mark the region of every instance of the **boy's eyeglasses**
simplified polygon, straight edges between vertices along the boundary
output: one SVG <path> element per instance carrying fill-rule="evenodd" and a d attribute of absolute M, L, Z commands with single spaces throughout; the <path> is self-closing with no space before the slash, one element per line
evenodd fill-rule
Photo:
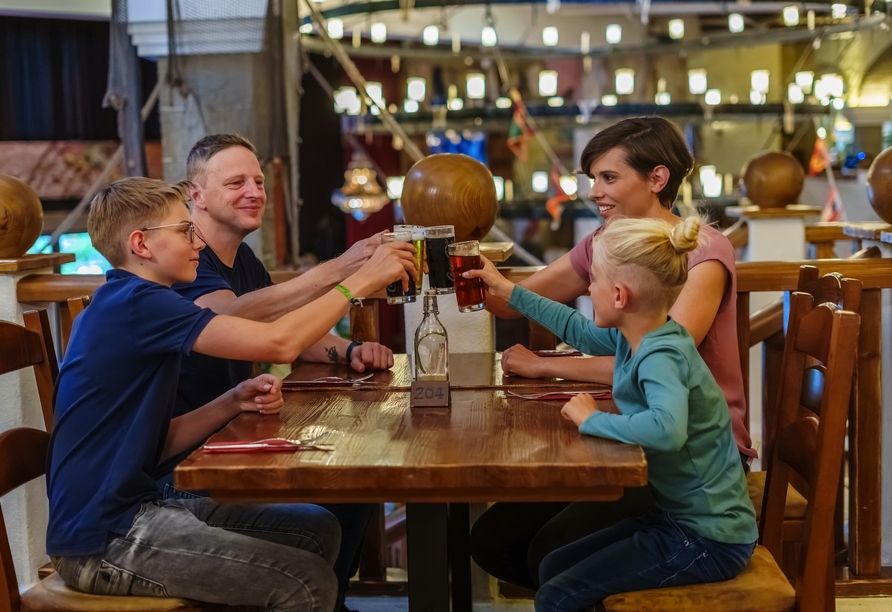
<path fill-rule="evenodd" d="M 176 227 L 182 228 L 188 237 L 190 243 L 193 243 L 194 239 L 194 223 L 191 221 L 184 222 L 141 228 L 141 231 L 146 231 L 163 228 Z"/>

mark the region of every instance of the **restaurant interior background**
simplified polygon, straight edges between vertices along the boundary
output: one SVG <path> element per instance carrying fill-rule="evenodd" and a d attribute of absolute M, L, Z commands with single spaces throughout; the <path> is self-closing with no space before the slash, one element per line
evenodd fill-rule
<path fill-rule="evenodd" d="M 268 182 L 265 226 L 247 239 L 269 269 L 300 270 L 336 256 L 352 243 L 399 222 L 402 181 L 415 159 L 412 154 L 463 153 L 483 162 L 493 174 L 500 212 L 491 239 L 514 241 L 514 254 L 506 265 L 535 265 L 554 261 L 601 222 L 588 193 L 590 183 L 577 166 L 582 147 L 596 131 L 624 117 L 660 114 L 679 125 L 698 164 L 678 195 L 678 208 L 695 207 L 724 229 L 734 223 L 723 209 L 749 203 L 739 183 L 747 161 L 766 151 L 787 151 L 806 177 L 798 204 L 819 207 L 822 221 L 877 221 L 867 195 L 867 171 L 875 157 L 892 144 L 892 36 L 886 1 L 815 2 L 639 0 L 635 2 L 375 0 L 0 0 L 0 172 L 25 180 L 38 192 L 45 212 L 44 232 L 29 252 L 73 252 L 78 259 L 61 267 L 64 274 L 101 274 L 110 266 L 90 245 L 83 205 L 110 179 L 133 173 L 174 181 L 184 178 L 186 156 L 193 143 L 206 134 L 235 131 L 254 141 Z M 381 340 L 399 352 L 405 350 L 402 307 L 380 305 Z M 496 349 L 526 340 L 527 324 L 496 321 Z M 144 114 L 120 117 L 107 90 L 126 96 Z M 848 256 L 851 243 L 837 242 L 836 255 Z M 391 564 L 405 565 L 395 545 Z M 338 55 L 343 51 L 352 61 L 346 70 Z"/>

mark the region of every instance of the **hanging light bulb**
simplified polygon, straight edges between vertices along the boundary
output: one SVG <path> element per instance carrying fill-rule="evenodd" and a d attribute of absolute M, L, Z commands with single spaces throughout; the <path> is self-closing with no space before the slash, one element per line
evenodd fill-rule
<path fill-rule="evenodd" d="M 495 102 L 496 107 L 503 109 L 512 107 L 512 102 L 510 98 L 506 97 L 498 97 Z"/>
<path fill-rule="evenodd" d="M 548 189 L 548 173 L 544 171 L 536 171 L 532 173 L 532 188 L 535 193 L 545 193 Z"/>
<path fill-rule="evenodd" d="M 837 98 L 842 97 L 843 94 L 844 84 L 842 77 L 837 74 L 826 74 L 821 77 L 821 80 L 825 85 L 827 95 Z"/>
<path fill-rule="evenodd" d="M 404 182 L 404 176 L 391 176 L 386 178 L 386 188 L 388 195 L 391 199 L 399 199 L 402 194 Z"/>
<path fill-rule="evenodd" d="M 409 113 L 416 113 L 419 109 L 419 104 L 417 100 L 410 99 L 406 99 L 403 106 L 404 112 Z"/>
<path fill-rule="evenodd" d="M 483 99 L 485 95 L 485 76 L 481 73 L 468 73 L 466 76 L 466 91 L 468 99 Z"/>
<path fill-rule="evenodd" d="M 617 24 L 609 24 L 606 29 L 606 39 L 607 43 L 612 45 L 619 44 L 622 38 L 622 29 L 621 25 Z"/>
<path fill-rule="evenodd" d="M 575 196 L 578 190 L 578 183 L 576 177 L 571 175 L 562 175 L 559 180 L 559 184 L 562 190 L 567 195 L 571 197 Z"/>
<path fill-rule="evenodd" d="M 635 71 L 632 69 L 619 69 L 615 71 L 615 84 L 616 94 L 625 95 L 633 93 L 634 89 L 634 79 Z"/>
<path fill-rule="evenodd" d="M 538 85 L 539 95 L 543 97 L 549 97 L 557 95 L 558 83 L 558 73 L 553 70 L 544 70 L 539 72 L 538 79 Z"/>
<path fill-rule="evenodd" d="M 655 103 L 658 105 L 669 105 L 671 102 L 671 96 L 668 92 L 660 92 L 655 95 Z"/>
<path fill-rule="evenodd" d="M 407 79 L 407 98 L 414 101 L 419 102 L 425 100 L 426 90 L 426 82 L 424 78 L 418 77 L 411 77 Z"/>
<path fill-rule="evenodd" d="M 827 135 L 827 130 L 823 127 L 818 127 L 816 131 L 817 135 L 818 138 L 822 139 L 826 139 Z"/>
<path fill-rule="evenodd" d="M 765 104 L 766 100 L 766 95 L 762 92 L 754 90 L 750 90 L 750 103 L 754 105 L 760 105 Z"/>
<path fill-rule="evenodd" d="M 378 115 L 380 112 L 380 107 L 385 107 L 385 101 L 383 95 L 383 85 L 379 82 L 366 82 L 366 91 L 374 104 L 370 104 L 370 112 L 374 115 Z"/>
<path fill-rule="evenodd" d="M 314 30 L 314 23 L 304 23 L 299 28 L 299 32 L 302 34 L 312 34 Z"/>
<path fill-rule="evenodd" d="M 668 28 L 670 38 L 677 40 L 683 38 L 685 29 L 684 26 L 684 21 L 681 19 L 673 19 L 669 21 Z"/>
<path fill-rule="evenodd" d="M 498 41 L 497 34 L 495 30 L 492 26 L 487 26 L 483 28 L 481 36 L 481 42 L 482 46 L 487 47 L 493 47 L 497 45 Z"/>
<path fill-rule="evenodd" d="M 386 42 L 387 36 L 387 31 L 386 24 L 381 22 L 376 22 L 371 25 L 370 32 L 370 38 L 373 43 L 382 43 Z"/>
<path fill-rule="evenodd" d="M 602 96 L 601 101 L 601 105 L 610 107 L 616 106 L 618 102 L 617 96 L 612 94 L 607 94 Z"/>
<path fill-rule="evenodd" d="M 795 83 L 799 86 L 803 93 L 807 94 L 811 93 L 814 81 L 814 72 L 810 71 L 800 71 L 795 74 Z"/>
<path fill-rule="evenodd" d="M 436 46 L 439 42 L 439 29 L 437 25 L 429 25 L 424 28 L 422 32 L 422 39 L 424 44 L 430 46 Z"/>
<path fill-rule="evenodd" d="M 788 86 L 788 90 L 787 94 L 789 102 L 793 104 L 799 104 L 803 103 L 805 98 L 802 90 L 798 84 L 794 83 L 790 83 Z"/>
<path fill-rule="evenodd" d="M 543 45 L 551 47 L 557 46 L 559 37 L 557 28 L 553 26 L 548 26 L 542 29 L 542 35 Z"/>
<path fill-rule="evenodd" d="M 548 98 L 547 102 L 548 106 L 553 107 L 558 107 L 563 106 L 564 102 L 564 98 L 559 96 L 555 96 Z"/>
<path fill-rule="evenodd" d="M 707 105 L 717 105 L 721 103 L 721 93 L 719 89 L 708 89 L 705 94 L 704 100 Z"/>
<path fill-rule="evenodd" d="M 799 7 L 795 5 L 791 5 L 783 8 L 782 14 L 784 24 L 789 27 L 793 27 L 799 25 L 800 15 Z"/>
<path fill-rule="evenodd" d="M 745 27 L 745 23 L 743 15 L 738 13 L 731 13 L 728 17 L 728 27 L 730 32 L 734 33 L 738 33 L 743 32 Z"/>
<path fill-rule="evenodd" d="M 770 75 L 769 70 L 753 70 L 751 73 L 751 89 L 759 92 L 765 94 L 769 91 L 769 83 Z"/>
<path fill-rule="evenodd" d="M 707 89 L 707 71 L 704 69 L 693 69 L 688 71 L 688 84 L 690 93 L 696 95 L 704 94 Z"/>
<path fill-rule="evenodd" d="M 836 3 L 831 5 L 831 15 L 833 19 L 844 19 L 847 14 L 847 8 L 845 4 Z"/>
<path fill-rule="evenodd" d="M 342 87 L 334 92 L 334 99 L 335 111 L 339 113 L 346 113 L 349 115 L 358 115 L 361 110 L 361 102 L 354 87 Z"/>
<path fill-rule="evenodd" d="M 343 38 L 344 32 L 344 25 L 341 19 L 334 18 L 328 20 L 327 25 L 327 31 L 329 35 L 332 39 L 339 39 Z"/>

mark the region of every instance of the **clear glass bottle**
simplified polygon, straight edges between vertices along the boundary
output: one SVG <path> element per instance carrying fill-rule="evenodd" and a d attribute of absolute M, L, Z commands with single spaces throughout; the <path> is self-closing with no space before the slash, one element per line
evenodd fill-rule
<path fill-rule="evenodd" d="M 446 330 L 437 317 L 438 311 L 437 297 L 434 290 L 427 290 L 424 295 L 423 318 L 415 333 L 414 345 L 415 367 L 415 381 L 448 381 L 448 343 Z"/>

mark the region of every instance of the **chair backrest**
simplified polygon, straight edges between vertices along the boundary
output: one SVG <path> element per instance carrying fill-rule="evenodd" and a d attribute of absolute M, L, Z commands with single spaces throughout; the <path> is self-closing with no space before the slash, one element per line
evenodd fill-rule
<path fill-rule="evenodd" d="M 809 493 L 802 552 L 796 580 L 797 606 L 800 611 L 827 610 L 833 603 L 833 524 L 841 470 L 849 404 L 857 352 L 860 317 L 855 313 L 841 310 L 832 303 L 816 304 L 812 295 L 797 292 L 792 295 L 789 328 L 783 356 L 782 377 L 777 408 L 778 415 L 776 439 L 769 462 L 762 510 L 761 541 L 777 559 L 782 555 L 784 512 L 788 483 L 795 472 L 807 482 Z M 817 366 L 808 366 L 809 357 L 817 361 Z M 810 412 L 802 413 L 802 403 L 807 404 Z"/>
<path fill-rule="evenodd" d="M 71 320 L 73 322 L 80 313 L 89 305 L 91 298 L 88 294 L 76 297 L 68 298 L 67 303 Z"/>
<path fill-rule="evenodd" d="M 33 428 L 15 428 L 0 434 L 0 497 L 45 473 L 47 452 L 50 437 L 48 433 Z M 0 587 L 0 610 L 8 610 L 12 612 L 19 612 L 21 606 L 18 586 L 4 518 L 0 509 Z"/>
<path fill-rule="evenodd" d="M 53 416 L 53 391 L 58 372 L 58 366 L 47 314 L 44 309 L 23 313 L 24 327 L 11 322 L 0 321 L 0 345 L 3 349 L 0 353 L 0 375 L 33 366 L 37 383 L 39 398 L 45 426 L 48 432 L 52 430 Z"/>

